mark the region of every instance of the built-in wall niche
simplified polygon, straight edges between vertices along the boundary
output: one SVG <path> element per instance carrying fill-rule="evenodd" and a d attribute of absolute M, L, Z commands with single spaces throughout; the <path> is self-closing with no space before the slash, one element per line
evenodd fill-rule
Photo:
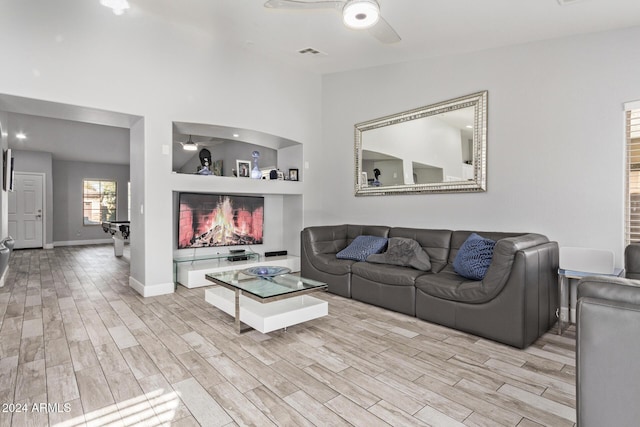
<path fill-rule="evenodd" d="M 223 247 L 206 247 L 186 249 L 179 249 L 177 244 L 178 198 L 180 192 L 221 194 L 243 196 L 258 196 L 264 198 L 264 236 L 262 244 L 250 245 L 241 248 L 261 254 L 268 252 L 285 250 L 289 253 L 287 261 L 295 259 L 299 266 L 300 234 L 303 224 L 302 208 L 303 204 L 303 145 L 295 141 L 257 131 L 214 125 L 173 122 L 173 173 L 170 180 L 170 185 L 174 195 L 174 258 L 190 257 L 228 252 L 229 248 Z M 251 162 L 253 151 L 260 151 L 259 169 L 275 168 L 282 172 L 281 176 L 289 177 L 289 171 L 294 170 L 298 180 L 269 180 L 234 177 L 232 171 L 240 160 Z M 211 162 L 214 169 L 218 160 L 222 160 L 222 176 L 196 174 L 200 160 L 199 151 L 205 148 L 211 153 Z M 183 145 L 189 142 L 190 134 L 192 143 L 199 144 L 197 150 L 184 153 Z"/>
<path fill-rule="evenodd" d="M 252 130 L 216 125 L 180 122 L 173 122 L 172 170 L 174 173 L 195 175 L 234 177 L 246 175 L 246 164 L 253 165 L 254 153 L 259 152 L 258 163 L 259 169 L 263 171 L 277 170 L 281 172 L 280 177 L 286 180 L 290 177 L 290 170 L 296 170 L 293 174 L 297 179 L 301 180 L 300 172 L 302 160 L 302 144 L 288 139 Z"/>

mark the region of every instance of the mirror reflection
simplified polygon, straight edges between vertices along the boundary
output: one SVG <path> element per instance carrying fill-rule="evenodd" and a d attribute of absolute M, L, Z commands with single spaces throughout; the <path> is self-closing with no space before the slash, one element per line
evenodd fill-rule
<path fill-rule="evenodd" d="M 374 195 L 402 193 L 482 191 L 486 190 L 486 105 L 487 91 L 362 123 L 356 125 L 356 195 Z"/>

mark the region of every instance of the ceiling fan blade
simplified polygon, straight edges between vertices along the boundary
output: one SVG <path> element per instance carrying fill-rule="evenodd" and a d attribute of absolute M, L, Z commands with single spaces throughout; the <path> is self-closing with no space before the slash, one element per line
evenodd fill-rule
<path fill-rule="evenodd" d="M 269 0 L 264 3 L 264 7 L 278 9 L 341 9 L 344 5 L 345 1 L 327 1 L 323 0 L 317 1 L 288 0 Z"/>
<path fill-rule="evenodd" d="M 369 33 L 381 42 L 387 44 L 398 43 L 401 39 L 397 32 L 393 29 L 389 23 L 380 16 L 378 22 L 372 27 L 368 29 Z"/>

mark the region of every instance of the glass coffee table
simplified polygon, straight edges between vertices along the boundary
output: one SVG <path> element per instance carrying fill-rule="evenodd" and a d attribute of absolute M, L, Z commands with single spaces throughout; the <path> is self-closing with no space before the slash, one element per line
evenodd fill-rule
<path fill-rule="evenodd" d="M 328 315 L 328 303 L 307 294 L 327 290 L 327 284 L 295 275 L 285 274 L 269 277 L 247 275 L 240 270 L 215 273 L 205 274 L 206 279 L 220 286 L 210 288 L 205 290 L 205 300 L 217 308 L 234 317 L 236 331 L 240 333 L 245 331 L 242 327 L 243 323 L 253 329 L 266 333 Z"/>

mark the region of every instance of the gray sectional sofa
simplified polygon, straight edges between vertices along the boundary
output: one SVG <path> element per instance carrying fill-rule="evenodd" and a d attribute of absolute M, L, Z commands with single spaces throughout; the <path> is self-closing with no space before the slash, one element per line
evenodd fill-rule
<path fill-rule="evenodd" d="M 327 282 L 329 292 L 382 307 L 520 348 L 525 348 L 548 330 L 556 322 L 557 294 L 558 245 L 539 234 L 527 233 L 475 232 L 483 237 L 496 241 L 491 263 L 482 281 L 468 280 L 456 274 L 452 265 L 459 249 L 472 231 L 437 230 L 365 225 L 334 225 L 305 228 L 301 234 L 301 276 Z M 429 256 L 432 268 L 427 272 L 401 266 L 339 259 L 335 256 L 359 235 L 409 238 L 417 241 Z"/>

